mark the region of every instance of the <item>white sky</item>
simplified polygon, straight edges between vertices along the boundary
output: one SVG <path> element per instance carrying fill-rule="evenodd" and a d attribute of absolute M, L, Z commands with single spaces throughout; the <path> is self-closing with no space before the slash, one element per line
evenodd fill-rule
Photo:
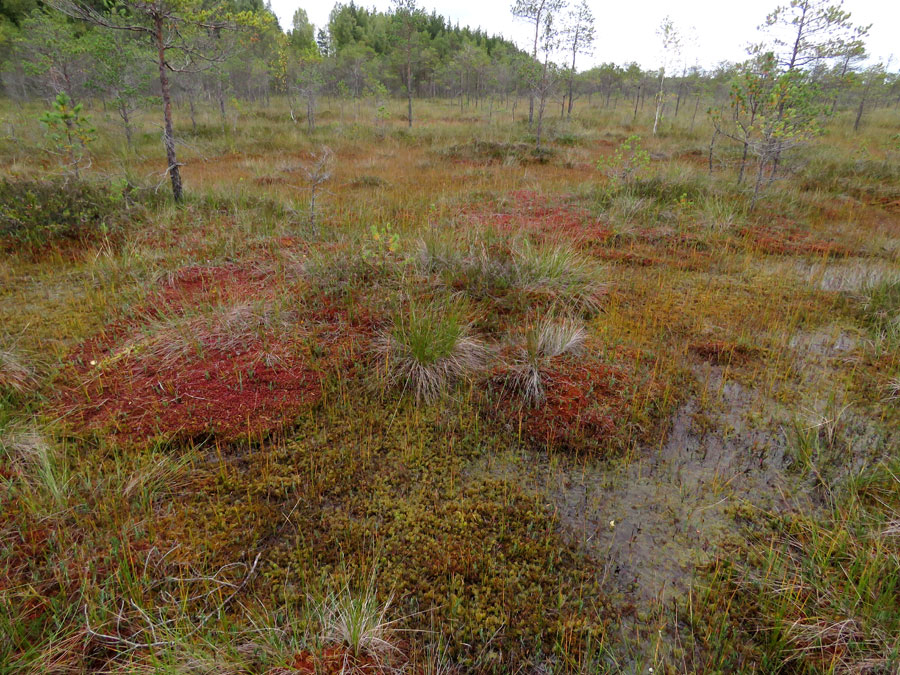
<path fill-rule="evenodd" d="M 764 21 L 766 15 L 779 4 L 788 4 L 789 0 L 751 0 L 742 3 L 736 0 L 685 0 L 678 2 L 659 0 L 615 0 L 611 2 L 588 0 L 596 19 L 597 35 L 593 56 L 583 58 L 578 69 L 609 60 L 619 64 L 636 61 L 646 68 L 658 67 L 658 40 L 654 32 L 667 13 L 684 36 L 694 35 L 696 46 L 683 49 L 688 65 L 698 62 L 701 66 L 710 67 L 722 60 L 741 61 L 746 57 L 745 46 L 762 38 L 755 28 Z M 430 13 L 432 9 L 462 26 L 481 27 L 491 34 L 500 33 L 524 48 L 530 44 L 526 26 L 513 18 L 509 10 L 511 0 L 419 0 L 418 5 Z M 900 27 L 900 3 L 895 0 L 845 0 L 844 9 L 852 13 L 852 20 L 858 24 L 873 24 L 867 43 L 869 52 L 876 60 L 885 61 L 895 53 L 890 70 L 897 70 L 900 54 L 900 41 L 896 38 Z M 303 7 L 316 28 L 325 26 L 334 3 L 329 0 L 270 0 L 282 27 L 288 30 L 295 8 Z M 357 0 L 357 4 L 384 10 L 391 6 L 390 0 Z"/>

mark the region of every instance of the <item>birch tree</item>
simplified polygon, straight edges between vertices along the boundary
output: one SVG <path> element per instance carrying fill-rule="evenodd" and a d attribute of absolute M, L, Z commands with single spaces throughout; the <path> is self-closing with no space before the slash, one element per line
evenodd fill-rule
<path fill-rule="evenodd" d="M 658 126 L 662 115 L 665 95 L 665 81 L 667 68 L 680 56 L 681 44 L 681 36 L 670 17 L 666 16 L 661 23 L 657 31 L 660 41 L 662 58 L 658 76 L 658 89 L 656 97 L 656 108 L 652 135 L 657 135 Z"/>
<path fill-rule="evenodd" d="M 594 17 L 586 0 L 582 0 L 580 4 L 570 10 L 568 18 L 568 24 L 565 30 L 565 39 L 567 48 L 571 54 L 571 63 L 568 75 L 568 95 L 567 117 L 571 118 L 573 106 L 573 87 L 576 70 L 576 57 L 580 54 L 590 54 L 595 38 L 595 26 Z"/>
<path fill-rule="evenodd" d="M 511 8 L 513 16 L 527 22 L 533 26 L 534 30 L 533 46 L 531 55 L 534 63 L 538 64 L 538 50 L 542 29 L 545 25 L 547 15 L 558 14 L 566 5 L 565 0 L 516 0 Z M 529 100 L 529 125 L 533 125 L 534 119 L 535 91 L 532 87 Z"/>

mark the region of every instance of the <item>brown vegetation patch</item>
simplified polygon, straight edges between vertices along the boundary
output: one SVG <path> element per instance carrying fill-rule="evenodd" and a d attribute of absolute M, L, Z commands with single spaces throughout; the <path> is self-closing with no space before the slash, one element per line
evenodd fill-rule
<path fill-rule="evenodd" d="M 814 239 L 810 234 L 791 227 L 754 226 L 742 229 L 741 234 L 749 245 L 764 253 L 779 255 L 810 255 L 840 257 L 851 255 L 852 251 L 846 247 L 831 241 L 822 241 Z"/>
<path fill-rule="evenodd" d="M 331 646 L 326 648 L 319 654 L 306 650 L 296 654 L 288 669 L 273 671 L 286 675 L 290 674 L 303 675 L 343 675 L 348 674 L 361 675 L 365 674 L 378 675 L 396 672 L 396 669 L 378 659 L 365 655 L 355 657 L 349 649 L 343 646 Z"/>
<path fill-rule="evenodd" d="M 707 152 L 698 148 L 685 151 L 676 155 L 676 158 L 682 161 L 699 166 L 708 166 L 709 156 Z"/>
<path fill-rule="evenodd" d="M 262 176 L 254 179 L 254 184 L 261 186 L 280 185 L 287 184 L 288 182 L 287 178 L 283 176 Z"/>
<path fill-rule="evenodd" d="M 233 300 L 244 300 L 261 293 L 271 286 L 273 270 L 262 263 L 254 265 L 250 264 L 196 265 L 180 269 L 163 280 L 160 289 L 150 297 L 147 303 L 149 309 L 162 306 L 168 309 L 184 308 L 201 303 L 215 303 Z"/>
<path fill-rule="evenodd" d="M 759 355 L 759 350 L 748 346 L 726 341 L 709 341 L 707 342 L 694 342 L 688 346 L 688 350 L 703 359 L 717 365 L 743 365 Z"/>

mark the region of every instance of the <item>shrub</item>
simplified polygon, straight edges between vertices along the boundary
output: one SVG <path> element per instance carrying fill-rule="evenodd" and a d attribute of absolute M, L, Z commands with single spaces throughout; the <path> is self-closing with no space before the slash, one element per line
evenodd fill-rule
<path fill-rule="evenodd" d="M 642 147 L 640 135 L 631 135 L 619 145 L 612 157 L 600 159 L 597 163 L 598 169 L 604 171 L 611 180 L 623 185 L 629 185 L 650 163 L 650 154 Z"/>
<path fill-rule="evenodd" d="M 470 335 L 470 326 L 459 306 L 444 302 L 435 302 L 427 305 L 412 303 L 405 312 L 396 313 L 390 329 L 384 332 L 378 341 L 377 350 L 386 359 L 390 380 L 413 390 L 417 401 L 433 401 L 452 383 L 483 366 L 487 352 L 483 345 Z"/>
<path fill-rule="evenodd" d="M 4 179 L 0 184 L 0 247 L 11 249 L 39 249 L 55 243 L 70 242 L 84 244 L 99 241 L 117 233 L 120 221 L 116 216 L 121 202 L 107 189 L 82 181 L 44 181 L 26 180 L 12 181 Z"/>

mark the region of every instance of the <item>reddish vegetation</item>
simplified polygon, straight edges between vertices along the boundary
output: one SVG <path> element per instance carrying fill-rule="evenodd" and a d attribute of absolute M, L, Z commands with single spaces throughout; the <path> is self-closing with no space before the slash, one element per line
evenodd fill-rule
<path fill-rule="evenodd" d="M 495 210 L 489 211 L 482 205 L 467 209 L 463 212 L 472 220 L 478 223 L 495 227 L 502 231 L 513 233 L 525 232 L 546 240 L 554 240 L 562 236 L 579 243 L 590 241 L 606 240 L 612 233 L 585 210 L 574 206 L 551 202 L 544 196 L 530 190 L 518 190 L 509 194 L 505 204 L 494 204 Z"/>
<path fill-rule="evenodd" d="M 705 360 L 718 365 L 739 365 L 749 362 L 759 351 L 746 346 L 723 341 L 691 343 L 688 348 L 692 352 Z"/>
<path fill-rule="evenodd" d="M 663 260 L 657 257 L 642 254 L 633 250 L 614 249 L 598 248 L 592 252 L 600 259 L 617 262 L 622 262 L 641 267 L 648 267 L 663 264 Z"/>
<path fill-rule="evenodd" d="M 220 347 L 199 328 L 194 336 L 200 353 L 166 361 L 152 350 L 129 353 L 122 348 L 135 343 L 142 327 L 133 322 L 112 326 L 102 337 L 88 342 L 74 355 L 58 387 L 57 404 L 72 426 L 84 430 L 103 430 L 124 441 L 138 441 L 150 437 L 187 439 L 211 435 L 226 441 L 244 437 L 256 438 L 293 423 L 297 416 L 321 398 L 323 373 L 334 365 L 352 369 L 350 357 L 354 342 L 371 330 L 371 321 L 365 313 L 355 317 L 323 297 L 308 305 L 313 308 L 298 318 L 296 330 L 252 334 L 242 339 L 237 349 Z M 273 294 L 272 277 L 261 269 L 227 266 L 219 267 L 193 267 L 178 272 L 154 297 L 152 316 L 164 307 L 167 314 L 176 316 L 184 308 L 202 303 L 229 306 L 239 299 L 264 298 Z M 304 339 L 311 339 L 323 348 L 313 357 Z"/>
<path fill-rule="evenodd" d="M 306 650 L 296 655 L 289 668 L 276 670 L 279 674 L 304 675 L 342 675 L 350 673 L 378 675 L 395 671 L 386 665 L 369 656 L 354 657 L 349 650 L 341 646 L 333 646 L 325 649 L 318 655 Z"/>
<path fill-rule="evenodd" d="M 262 186 L 279 185 L 283 184 L 287 184 L 287 178 L 280 176 L 263 176 L 258 178 L 254 179 L 255 184 Z"/>
<path fill-rule="evenodd" d="M 545 242 L 552 243 L 564 238 L 598 258 L 642 266 L 668 265 L 680 269 L 695 269 L 703 267 L 708 263 L 708 254 L 698 249 L 698 239 L 694 236 L 656 228 L 644 228 L 631 237 L 620 238 L 605 224 L 582 208 L 565 203 L 564 197 L 556 201 L 530 190 L 519 190 L 509 194 L 503 203 L 474 206 L 463 211 L 470 219 L 482 225 L 493 226 L 504 232 L 530 234 Z M 661 251 L 666 257 L 660 257 Z"/>
<path fill-rule="evenodd" d="M 679 160 L 701 166 L 708 166 L 709 158 L 708 153 L 699 149 L 693 149 L 681 153 L 676 156 Z"/>
<path fill-rule="evenodd" d="M 193 266 L 181 269 L 164 282 L 161 289 L 146 302 L 152 313 L 154 308 L 178 309 L 201 303 L 217 303 L 246 299 L 264 292 L 271 283 L 271 270 L 261 263 L 256 265 L 244 265 L 230 264 L 215 266 Z"/>
<path fill-rule="evenodd" d="M 592 359 L 564 358 L 553 363 L 552 367 L 542 372 L 546 399 L 534 409 L 523 407 L 520 399 L 512 393 L 504 397 L 501 405 L 508 414 L 514 411 L 523 435 L 533 443 L 569 449 L 613 447 L 630 433 L 630 425 L 633 418 L 633 375 L 626 367 L 609 365 Z M 651 391 L 646 394 L 652 397 L 656 391 L 656 383 L 649 383 Z"/>
<path fill-rule="evenodd" d="M 778 226 L 756 226 L 744 228 L 741 233 L 750 245 L 762 252 L 779 255 L 816 255 L 837 257 L 851 255 L 852 251 L 834 242 L 824 242 L 813 239 L 809 233 L 800 231 L 786 224 Z"/>
<path fill-rule="evenodd" d="M 274 367 L 263 363 L 261 344 L 250 344 L 244 353 L 227 353 L 210 348 L 198 362 L 181 362 L 176 367 L 158 368 L 127 356 L 115 368 L 64 392 L 61 398 L 71 411 L 70 422 L 87 429 L 107 429 L 114 435 L 137 440 L 148 437 L 189 438 L 211 434 L 226 440 L 262 434 L 289 423 L 304 409 L 321 396 L 320 373 L 315 372 L 303 357 L 286 354 Z M 82 377 L 90 377 L 90 372 L 81 372 Z"/>
<path fill-rule="evenodd" d="M 893 197 L 880 197 L 869 202 L 871 206 L 876 206 L 890 212 L 896 211 L 900 211 L 900 199 Z"/>

